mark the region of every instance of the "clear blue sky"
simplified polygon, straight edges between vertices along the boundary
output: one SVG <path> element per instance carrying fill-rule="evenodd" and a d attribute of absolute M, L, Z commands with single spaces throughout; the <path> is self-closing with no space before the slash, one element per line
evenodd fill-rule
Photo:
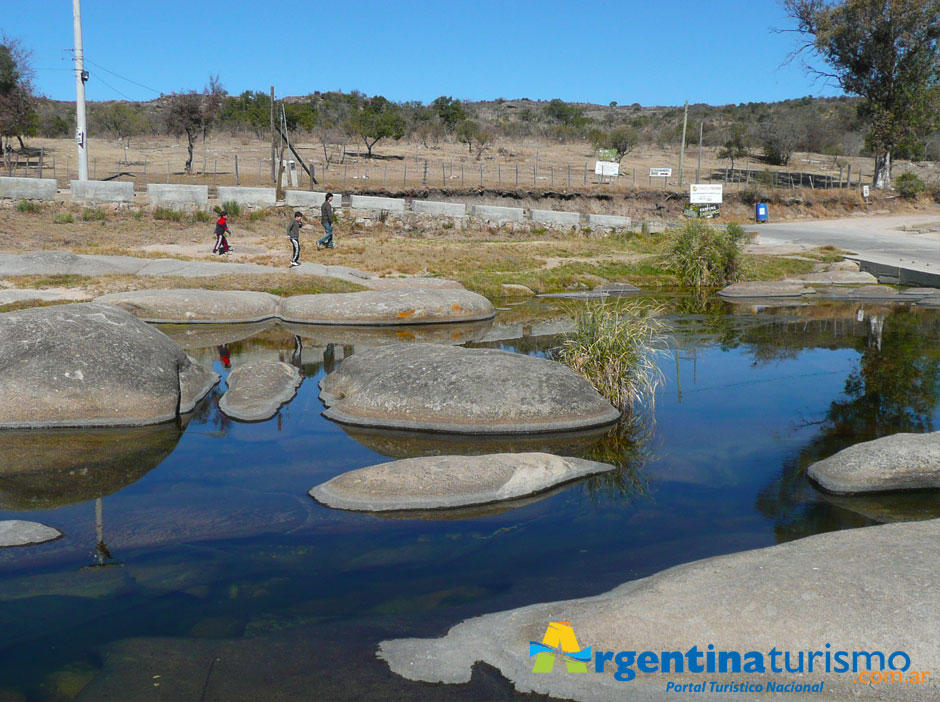
<path fill-rule="evenodd" d="M 415 99 L 427 102 L 442 94 L 465 99 L 521 98 L 650 105 L 680 105 L 684 101 L 721 104 L 840 94 L 836 88 L 815 81 L 797 65 L 781 65 L 793 46 L 794 36 L 771 31 L 788 25 L 777 0 L 638 0 L 563 2 L 550 0 L 363 2 L 313 2 L 298 0 L 265 3 L 242 0 L 154 0 L 85 0 L 82 10 L 84 46 L 91 78 L 86 88 L 89 100 L 150 99 L 161 93 L 202 88 L 210 74 L 218 74 L 229 93 L 266 89 L 273 84 L 279 97 L 331 90 L 359 90 L 398 101 Z M 31 49 L 38 93 L 54 99 L 74 99 L 74 78 L 69 69 L 73 42 L 70 0 L 9 0 L 3 10 L 3 31 Z"/>

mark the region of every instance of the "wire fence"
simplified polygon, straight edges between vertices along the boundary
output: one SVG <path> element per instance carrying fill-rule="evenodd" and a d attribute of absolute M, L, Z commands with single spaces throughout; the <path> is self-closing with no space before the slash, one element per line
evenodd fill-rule
<path fill-rule="evenodd" d="M 756 187 L 830 189 L 860 187 L 872 177 L 860 169 L 840 168 L 838 174 L 779 169 L 729 168 L 687 169 L 679 183 L 679 169 L 673 166 L 669 175 L 654 175 L 653 169 L 625 166 L 617 177 L 596 175 L 591 160 L 578 164 L 515 163 L 490 160 L 435 160 L 399 157 L 370 158 L 348 154 L 329 163 L 316 158 L 303 161 L 310 174 L 294 159 L 286 159 L 281 177 L 284 187 L 302 189 L 358 190 L 435 188 L 448 189 L 525 189 L 552 190 L 560 188 L 587 191 L 595 190 L 620 192 L 643 188 L 674 188 L 696 182 L 725 184 L 730 190 Z M 135 160 L 89 158 L 89 179 L 134 182 L 138 190 L 145 190 L 147 183 L 273 187 L 277 162 L 268 157 L 249 154 L 205 153 L 194 157 L 190 174 L 182 170 L 180 156 L 146 158 Z M 47 155 L 42 148 L 35 153 L 11 155 L 3 169 L 8 176 L 55 178 L 60 187 L 68 187 L 70 179 L 77 178 L 77 158 Z"/>

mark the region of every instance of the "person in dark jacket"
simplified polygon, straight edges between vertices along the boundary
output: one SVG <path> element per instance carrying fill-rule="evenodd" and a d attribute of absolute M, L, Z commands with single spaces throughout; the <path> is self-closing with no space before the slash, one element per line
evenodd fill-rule
<path fill-rule="evenodd" d="M 215 229 L 216 243 L 211 253 L 221 255 L 228 254 L 231 250 L 227 240 L 226 235 L 231 233 L 227 224 L 227 212 L 223 210 L 219 214 L 219 218 L 216 223 Z"/>
<path fill-rule="evenodd" d="M 333 219 L 332 201 L 333 197 L 333 193 L 327 193 L 321 208 L 321 222 L 325 231 L 325 235 L 317 242 L 317 250 L 326 247 L 331 249 L 335 248 L 332 229 Z"/>
<path fill-rule="evenodd" d="M 295 267 L 300 265 L 300 251 L 299 236 L 300 230 L 303 225 L 303 214 L 298 211 L 294 213 L 294 217 L 287 227 L 287 236 L 289 237 L 292 247 L 292 259 L 289 267 Z"/>

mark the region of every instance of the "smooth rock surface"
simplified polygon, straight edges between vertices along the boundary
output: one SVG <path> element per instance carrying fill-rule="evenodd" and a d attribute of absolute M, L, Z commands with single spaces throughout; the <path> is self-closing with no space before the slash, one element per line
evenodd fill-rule
<path fill-rule="evenodd" d="M 513 297 L 530 297 L 535 296 L 536 293 L 530 288 L 524 285 L 511 283 L 503 283 L 501 286 L 503 292 L 506 296 Z"/>
<path fill-rule="evenodd" d="M 614 424 L 621 416 L 585 379 L 566 366 L 553 361 L 492 349 L 470 349 L 440 345 L 414 344 L 379 347 L 354 354 L 320 382 L 320 399 L 328 406 L 323 416 L 341 423 L 371 427 L 454 433 L 502 434 L 567 431 Z"/>
<path fill-rule="evenodd" d="M 854 493 L 935 488 L 940 488 L 940 431 L 926 434 L 915 434 L 901 433 L 854 445 L 809 466 L 806 474 L 826 490 L 836 493 Z"/>
<path fill-rule="evenodd" d="M 259 322 L 276 316 L 280 298 L 265 292 L 208 290 L 196 289 L 172 289 L 168 290 L 141 290 L 103 295 L 97 298 L 95 302 L 119 307 L 146 321 L 156 323 L 240 323 Z"/>
<path fill-rule="evenodd" d="M 128 274 L 133 275 L 151 260 L 147 259 L 121 256 L 80 255 L 62 251 L 37 251 L 24 254 L 0 254 L 0 275 L 6 276 L 29 275 L 114 275 Z"/>
<path fill-rule="evenodd" d="M 32 545 L 51 541 L 59 538 L 63 535 L 59 530 L 36 522 L 17 520 L 1 520 L 0 525 L 0 548 Z"/>
<path fill-rule="evenodd" d="M 466 322 L 489 319 L 495 316 L 495 311 L 489 300 L 475 293 L 464 290 L 417 290 L 368 291 L 353 293 L 306 295 L 289 297 L 281 301 L 278 316 L 287 322 L 320 324 L 363 325 L 391 325 Z"/>
<path fill-rule="evenodd" d="M 852 285 L 861 285 L 878 284 L 877 278 L 869 273 L 849 270 L 830 270 L 789 277 L 786 279 L 789 281 L 806 284 Z"/>
<path fill-rule="evenodd" d="M 197 364 L 172 340 L 127 312 L 115 307 L 94 303 L 80 303 L 22 310 L 0 314 L 0 428 L 79 426 L 141 425 L 173 420 L 181 413 L 190 411 L 218 380 L 218 376 Z"/>
<path fill-rule="evenodd" d="M 720 296 L 728 298 L 758 298 L 767 297 L 771 298 L 784 297 L 796 297 L 814 293 L 813 289 L 809 288 L 798 282 L 776 281 L 751 281 L 732 284 L 717 292 Z"/>
<path fill-rule="evenodd" d="M 412 458 L 375 465 L 344 473 L 309 490 L 310 496 L 329 507 L 359 511 L 380 511 L 443 509 L 491 503 L 527 496 L 582 477 L 616 469 L 611 465 L 575 458 L 566 458 L 543 453 L 503 453 L 478 456 L 444 456 Z"/>
<path fill-rule="evenodd" d="M 242 421 L 259 421 L 267 419 L 275 415 L 281 406 L 293 398 L 302 379 L 297 368 L 289 364 L 278 361 L 258 361 L 239 366 L 229 374 L 227 381 L 228 388 L 219 402 L 219 408 L 224 414 Z"/>
<path fill-rule="evenodd" d="M 940 597 L 935 596 L 940 573 L 940 520 L 845 530 L 823 534 L 775 546 L 680 565 L 647 578 L 625 583 L 604 595 L 536 605 L 466 620 L 440 639 L 403 639 L 381 642 L 378 654 L 394 672 L 412 680 L 454 683 L 469 681 L 472 665 L 481 660 L 499 669 L 520 690 L 583 701 L 632 699 L 657 702 L 677 699 L 675 692 L 666 691 L 666 682 L 741 682 L 742 678 L 764 683 L 822 682 L 829 699 L 935 700 L 940 692 L 937 679 L 921 685 L 859 686 L 856 674 L 812 673 L 775 675 L 642 673 L 628 683 L 613 680 L 614 665 L 606 665 L 607 674 L 566 674 L 562 661 L 556 661 L 554 674 L 533 674 L 528 642 L 541 641 L 549 622 L 570 622 L 580 646 L 606 651 L 688 651 L 694 644 L 702 651 L 711 643 L 719 651 L 761 651 L 769 670 L 771 648 L 789 652 L 823 651 L 829 642 L 833 650 L 907 652 L 912 669 L 933 671 L 940 667 Z M 747 694 L 749 700 L 780 700 L 780 694 Z M 823 699 L 819 694 L 784 694 L 790 700 Z"/>

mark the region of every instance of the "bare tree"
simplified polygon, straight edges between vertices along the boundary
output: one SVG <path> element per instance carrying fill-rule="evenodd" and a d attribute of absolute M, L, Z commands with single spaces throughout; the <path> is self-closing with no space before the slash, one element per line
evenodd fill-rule
<path fill-rule="evenodd" d="M 165 124 L 168 131 L 175 136 L 186 135 L 188 143 L 188 156 L 185 166 L 185 173 L 192 173 L 193 152 L 196 139 L 201 134 L 204 140 L 219 116 L 226 93 L 216 77 L 210 77 L 210 82 L 201 93 L 192 90 L 184 93 L 175 93 L 169 96 L 168 105 L 165 115 Z"/>
<path fill-rule="evenodd" d="M 14 136 L 18 139 L 21 150 L 25 150 L 23 136 L 29 135 L 35 130 L 38 119 L 35 112 L 37 102 L 33 92 L 32 80 L 33 74 L 30 63 L 30 52 L 23 47 L 19 40 L 0 34 L 0 146 L 8 172 L 11 167 L 9 142 Z"/>

